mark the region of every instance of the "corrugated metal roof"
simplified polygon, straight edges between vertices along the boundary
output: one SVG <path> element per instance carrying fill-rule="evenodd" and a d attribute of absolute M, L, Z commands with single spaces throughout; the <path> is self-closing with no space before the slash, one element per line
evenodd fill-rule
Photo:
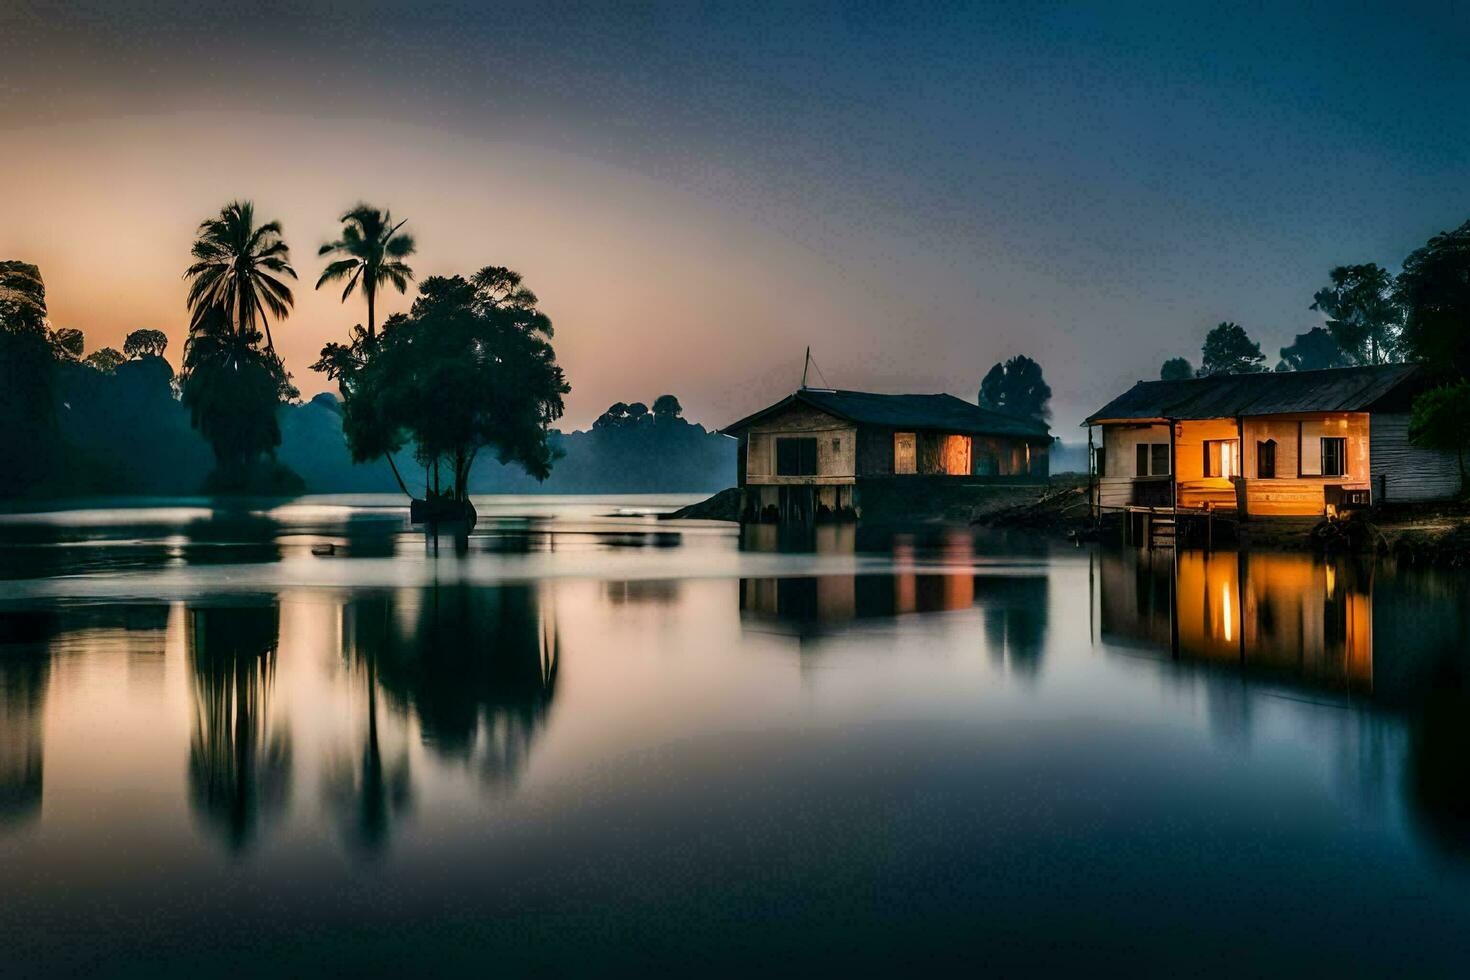
<path fill-rule="evenodd" d="M 1090 415 L 1084 424 L 1102 420 L 1154 419 L 1197 419 L 1296 413 L 1367 410 L 1419 373 L 1419 364 L 1398 364 L 1295 372 L 1224 375 L 1178 381 L 1139 381 L 1133 388 Z"/>
<path fill-rule="evenodd" d="M 901 429 L 929 430 L 982 435 L 1005 435 L 1045 439 L 1051 436 L 1045 423 L 979 407 L 949 394 L 885 394 L 839 390 L 801 389 L 780 402 L 720 430 L 727 434 L 736 434 L 759 420 L 796 402 L 802 402 L 819 410 L 854 423 Z"/>

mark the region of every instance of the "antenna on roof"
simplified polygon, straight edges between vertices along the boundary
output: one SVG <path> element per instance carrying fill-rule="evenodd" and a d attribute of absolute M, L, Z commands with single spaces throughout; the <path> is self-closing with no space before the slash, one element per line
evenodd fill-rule
<path fill-rule="evenodd" d="M 810 388 L 807 383 L 809 370 L 814 368 L 825 386 L 829 384 L 820 368 L 811 356 L 811 348 L 807 345 L 801 383 L 801 390 L 822 391 L 835 391 L 832 387 L 816 388 Z"/>

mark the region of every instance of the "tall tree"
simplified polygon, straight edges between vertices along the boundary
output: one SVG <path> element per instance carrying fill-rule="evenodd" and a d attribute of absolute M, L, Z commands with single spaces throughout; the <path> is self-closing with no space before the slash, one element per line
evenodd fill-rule
<path fill-rule="evenodd" d="M 212 310 L 222 310 L 231 329 L 241 337 L 263 331 L 266 351 L 274 351 L 269 318 L 283 319 L 289 315 L 294 302 L 292 291 L 283 278 L 296 278 L 279 222 L 273 221 L 256 226 L 252 201 L 234 201 L 224 207 L 217 216 L 201 222 L 191 253 L 196 260 L 184 273 L 190 281 L 187 303 L 191 312 L 190 331 L 196 330 Z"/>
<path fill-rule="evenodd" d="M 45 288 L 38 266 L 18 261 L 0 261 L 0 461 L 0 497 L 31 491 L 53 473 L 58 456 L 57 422 L 55 412 L 55 359 L 47 315 Z"/>
<path fill-rule="evenodd" d="M 1407 355 L 1442 370 L 1450 370 L 1470 379 L 1470 221 L 1453 231 L 1440 233 L 1406 259 L 1397 280 L 1398 296 L 1407 311 L 1401 342 Z"/>
<path fill-rule="evenodd" d="M 1344 352 L 1358 364 L 1379 364 L 1395 360 L 1399 335 L 1403 324 L 1403 308 L 1396 297 L 1394 279 L 1388 271 L 1374 263 L 1337 266 L 1330 271 L 1331 284 L 1315 293 L 1311 309 L 1321 312 L 1327 317 L 1326 329 Z"/>
<path fill-rule="evenodd" d="M 1261 351 L 1258 343 L 1251 340 L 1245 330 L 1238 324 L 1226 321 L 1219 324 L 1208 333 L 1202 346 L 1202 363 L 1199 372 L 1200 376 L 1255 373 L 1261 371 L 1265 356 Z"/>
<path fill-rule="evenodd" d="M 372 357 L 353 361 L 355 395 L 344 403 L 344 432 L 355 460 L 365 461 L 412 443 L 419 460 L 433 475 L 431 493 L 460 501 L 467 499 L 469 472 L 480 450 L 491 449 L 502 463 L 517 463 L 535 478 L 544 480 L 558 454 L 548 439 L 548 428 L 563 412 L 563 395 L 569 390 L 551 344 L 552 324 L 518 274 L 501 267 L 487 267 L 472 277 L 431 277 L 422 283 L 410 313 L 391 316 L 374 344 Z M 325 371 L 341 372 L 324 354 Z M 447 468 L 449 483 L 445 487 L 439 476 Z"/>
<path fill-rule="evenodd" d="M 122 353 L 111 347 L 103 347 L 86 356 L 83 360 L 84 363 L 105 374 L 111 374 L 115 372 L 116 368 L 127 360 Z"/>
<path fill-rule="evenodd" d="M 1314 327 L 1306 332 L 1296 335 L 1293 344 L 1280 349 L 1280 361 L 1276 367 L 1277 372 L 1315 370 L 1348 366 L 1351 361 L 1329 330 L 1322 327 Z"/>
<path fill-rule="evenodd" d="M 359 289 L 367 302 L 367 334 L 370 344 L 376 337 L 375 314 L 376 295 L 381 285 L 390 284 L 403 294 L 414 277 L 413 271 L 403 260 L 415 252 L 416 246 L 412 236 L 401 231 L 404 221 L 393 223 L 391 213 L 360 203 L 341 216 L 343 227 L 340 239 L 321 246 L 318 254 L 343 256 L 325 267 L 316 285 L 319 290 L 325 283 L 347 280 L 341 299 L 345 302 L 354 289 Z"/>
<path fill-rule="evenodd" d="M 1025 355 L 1018 355 L 1003 363 L 996 363 L 983 378 L 979 389 L 978 402 L 983 407 L 1045 422 L 1050 416 L 1049 402 L 1052 392 L 1044 379 L 1041 365 Z"/>
<path fill-rule="evenodd" d="M 1163 362 L 1160 371 L 1160 380 L 1169 381 L 1189 380 L 1195 376 L 1194 370 L 1188 359 L 1181 357 L 1174 357 Z"/>
<path fill-rule="evenodd" d="M 190 284 L 187 301 L 192 316 L 180 375 L 181 401 L 189 409 L 192 423 L 213 447 L 217 466 L 210 482 L 214 489 L 264 491 L 300 486 L 300 479 L 280 466 L 262 483 L 257 466 L 263 455 L 273 459 L 281 438 L 276 412 L 280 402 L 298 394 L 273 346 L 268 320 L 288 316 L 295 299 L 283 279 L 296 277 L 278 221 L 257 225 L 252 202 L 233 201 L 200 225 L 191 253 L 195 260 L 184 273 Z"/>

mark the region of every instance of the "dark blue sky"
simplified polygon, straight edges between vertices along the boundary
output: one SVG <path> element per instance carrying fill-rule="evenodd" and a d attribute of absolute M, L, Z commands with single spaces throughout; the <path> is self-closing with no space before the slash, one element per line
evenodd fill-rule
<path fill-rule="evenodd" d="M 1332 264 L 1373 260 L 1392 267 L 1432 233 L 1470 219 L 1470 5 L 1245 5 L 1198 10 L 1186 5 L 704 5 L 488 8 L 478 4 L 432 5 L 426 11 L 372 4 L 112 5 L 19 5 L 0 13 L 0 136 L 71 147 L 95 127 L 103 181 L 132 120 L 148 120 L 147 136 L 221 173 L 220 193 L 262 195 L 289 178 L 298 152 L 300 181 L 320 180 L 330 154 L 302 134 L 302 119 L 332 127 L 343 196 L 417 200 L 420 239 L 477 240 L 414 184 L 442 181 L 435 162 L 487 156 L 536 174 L 550 157 L 565 162 L 566 197 L 602 196 L 624 209 L 596 220 L 598 246 L 580 243 L 555 180 L 524 188 L 507 176 L 461 192 L 541 201 L 564 251 L 606 255 L 620 225 L 638 244 L 636 266 L 598 265 L 608 283 L 638 277 L 636 289 L 573 298 L 576 268 L 537 259 L 546 244 L 526 219 L 490 242 L 496 256 L 434 256 L 448 263 L 542 262 L 541 294 L 557 319 L 574 385 L 572 421 L 582 424 L 608 401 L 674 389 L 705 422 L 724 422 L 792 384 L 808 341 L 834 385 L 952 392 L 970 397 L 989 363 L 1018 352 L 1038 357 L 1053 383 L 1059 429 L 1175 353 L 1196 359 L 1203 332 L 1224 318 L 1242 322 L 1270 354 L 1317 320 L 1306 307 Z M 215 129 L 249 129 L 282 160 L 268 175 L 234 161 Z M 422 156 L 387 171 L 374 166 L 373 134 L 401 141 L 406 126 Z M 605 343 L 633 344 L 644 356 L 619 363 L 618 379 L 597 377 Z M 301 312 L 304 351 L 335 328 L 326 309 Z M 32 244 L 0 222 L 0 251 L 25 255 Z M 184 119 L 200 134 L 197 146 L 179 146 Z M 48 178 L 56 208 L 69 188 Z"/>

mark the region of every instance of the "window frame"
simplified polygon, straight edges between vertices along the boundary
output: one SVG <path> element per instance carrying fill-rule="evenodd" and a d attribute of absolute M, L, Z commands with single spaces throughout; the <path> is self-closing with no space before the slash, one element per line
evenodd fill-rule
<path fill-rule="evenodd" d="M 1257 479 L 1277 479 L 1277 451 L 1278 445 L 1275 439 L 1269 438 L 1264 440 L 1258 440 L 1256 449 Z M 1269 458 L 1269 467 L 1262 467 L 1262 460 Z"/>
<path fill-rule="evenodd" d="M 1325 478 L 1340 478 L 1349 476 L 1348 468 L 1346 438 L 1341 436 L 1321 436 L 1320 441 L 1321 465 L 1321 476 Z M 1328 463 L 1328 443 L 1334 443 L 1336 468 L 1330 469 Z"/>
<path fill-rule="evenodd" d="M 775 475 L 779 477 L 805 477 L 818 475 L 817 437 L 787 436 L 777 436 L 774 441 L 775 445 Z M 783 444 L 791 447 L 789 452 L 795 454 L 795 472 L 782 470 L 791 462 L 789 458 L 783 460 Z"/>

